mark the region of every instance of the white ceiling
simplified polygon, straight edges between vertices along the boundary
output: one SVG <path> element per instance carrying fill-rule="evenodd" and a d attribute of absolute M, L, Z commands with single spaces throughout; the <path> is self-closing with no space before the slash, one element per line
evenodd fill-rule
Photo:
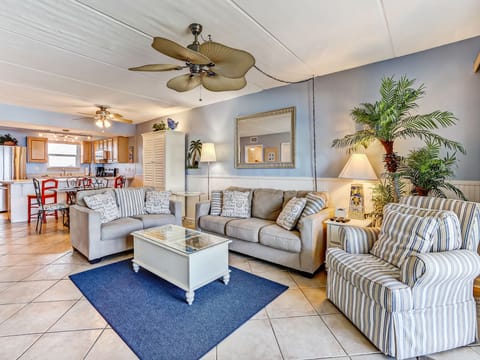
<path fill-rule="evenodd" d="M 130 72 L 126 68 L 152 63 L 178 63 L 151 48 L 152 36 L 166 37 L 186 46 L 193 40 L 187 26 L 194 21 L 204 26 L 203 36 L 211 34 L 214 41 L 250 52 L 256 59 L 257 66 L 266 72 L 285 80 L 294 81 L 335 72 L 420 51 L 480 35 L 480 0 L 343 0 L 339 1 L 329 0 L 177 0 L 173 1 L 143 0 L 132 1 L 106 0 L 1 0 L 0 5 L 0 103 L 71 114 L 73 119 L 80 112 L 95 112 L 94 104 L 109 104 L 113 111 L 140 122 L 192 108 L 283 85 L 252 68 L 247 75 L 248 86 L 240 91 L 215 93 L 202 89 L 203 102 L 199 102 L 200 89 L 180 94 L 167 88 L 165 83 L 179 72 L 148 73 Z"/>

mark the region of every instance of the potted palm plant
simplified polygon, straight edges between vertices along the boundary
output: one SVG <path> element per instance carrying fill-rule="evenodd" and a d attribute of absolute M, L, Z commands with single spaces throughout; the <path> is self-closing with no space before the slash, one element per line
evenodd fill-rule
<path fill-rule="evenodd" d="M 453 168 L 457 161 L 455 153 L 446 155 L 445 157 L 440 157 L 440 144 L 431 142 L 427 142 L 426 146 L 419 149 L 410 151 L 409 155 L 403 160 L 399 168 L 398 174 L 404 178 L 410 180 L 413 186 L 412 193 L 421 196 L 426 196 L 430 194 L 434 196 L 445 198 L 447 197 L 445 190 L 450 191 L 463 200 L 467 200 L 465 196 L 461 190 L 446 180 L 454 176 Z"/>
<path fill-rule="evenodd" d="M 0 145 L 15 146 L 17 145 L 18 141 L 16 138 L 11 135 L 11 134 L 8 133 L 4 135 L 0 135 Z"/>

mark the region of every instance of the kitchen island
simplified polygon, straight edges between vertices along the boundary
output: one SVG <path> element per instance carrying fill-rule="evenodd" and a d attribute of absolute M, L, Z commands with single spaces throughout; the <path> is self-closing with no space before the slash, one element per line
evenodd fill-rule
<path fill-rule="evenodd" d="M 25 222 L 28 221 L 28 201 L 27 196 L 35 193 L 32 179 L 28 179 L 24 180 L 11 180 L 1 181 L 8 189 L 8 218 L 11 223 Z M 67 188 L 67 179 L 72 177 L 53 177 L 58 180 L 58 189 Z M 104 177 L 103 179 L 108 180 L 109 187 L 112 187 L 114 182 L 115 177 Z M 67 201 L 59 194 L 58 202 L 62 202 Z M 38 180 L 44 180 L 48 177 L 42 177 Z"/>

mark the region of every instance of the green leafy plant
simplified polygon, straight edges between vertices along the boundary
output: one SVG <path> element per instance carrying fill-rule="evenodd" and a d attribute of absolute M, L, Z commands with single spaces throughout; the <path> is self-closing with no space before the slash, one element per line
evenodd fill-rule
<path fill-rule="evenodd" d="M 8 134 L 0 135 L 0 144 L 3 145 L 3 144 L 16 145 L 18 144 L 18 140 L 14 137 L 11 134 L 7 133 Z"/>
<path fill-rule="evenodd" d="M 372 200 L 374 207 L 372 213 L 370 214 L 373 220 L 373 225 L 379 227 L 383 219 L 383 207 L 389 203 L 396 203 L 399 201 L 399 197 L 405 195 L 406 192 L 404 183 L 399 178 L 399 173 L 387 173 L 382 174 L 378 184 L 373 187 L 372 192 Z"/>
<path fill-rule="evenodd" d="M 433 132 L 440 127 L 444 128 L 454 125 L 458 119 L 449 111 L 436 111 L 426 114 L 411 114 L 412 111 L 418 107 L 417 101 L 425 95 L 425 89 L 423 84 L 416 88 L 412 87 L 416 79 L 410 80 L 404 75 L 397 81 L 392 77 L 383 77 L 380 90 L 381 99 L 373 103 L 363 103 L 351 110 L 351 116 L 355 123 L 363 127 L 354 133 L 347 135 L 342 138 L 333 140 L 332 147 L 341 148 L 348 147 L 349 152 L 357 151 L 361 147 L 366 148 L 375 141 L 379 141 L 383 146 L 385 150 L 384 160 L 387 171 L 393 174 L 397 169 L 401 158 L 394 151 L 394 143 L 396 139 L 418 138 L 428 141 L 434 141 L 444 146 L 448 149 L 459 151 L 465 155 L 465 148 L 458 142 L 447 139 Z"/>
<path fill-rule="evenodd" d="M 405 158 L 400 167 L 398 172 L 400 176 L 411 181 L 413 188 L 412 192 L 417 195 L 425 196 L 429 194 L 439 197 L 446 198 L 445 190 L 451 191 L 461 199 L 467 200 L 465 196 L 461 190 L 447 181 L 447 179 L 454 177 L 454 173 L 453 168 L 457 163 L 456 153 L 448 154 L 444 157 L 440 157 L 441 144 L 433 142 L 427 142 L 426 146 L 419 149 L 410 151 L 409 155 Z"/>
<path fill-rule="evenodd" d="M 187 167 L 190 168 L 198 168 L 199 161 L 200 155 L 201 157 L 202 144 L 201 140 L 191 140 L 190 142 L 188 154 L 187 159 L 188 159 L 188 163 Z"/>
<path fill-rule="evenodd" d="M 167 130 L 167 127 L 164 121 L 163 120 L 158 123 L 153 124 L 153 131 L 156 131 Z"/>

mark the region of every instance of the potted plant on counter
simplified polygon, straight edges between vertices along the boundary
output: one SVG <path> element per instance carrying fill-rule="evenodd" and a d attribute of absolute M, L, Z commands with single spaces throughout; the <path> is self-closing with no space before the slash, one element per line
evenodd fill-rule
<path fill-rule="evenodd" d="M 11 146 L 15 146 L 18 144 L 18 140 L 10 134 L 8 133 L 4 135 L 0 135 L 0 145 Z"/>

